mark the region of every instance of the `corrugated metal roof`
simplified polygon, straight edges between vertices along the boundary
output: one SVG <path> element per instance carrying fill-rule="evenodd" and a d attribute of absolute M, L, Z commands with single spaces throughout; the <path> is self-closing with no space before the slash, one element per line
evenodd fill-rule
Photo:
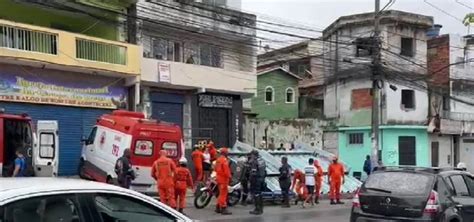
<path fill-rule="evenodd" d="M 267 165 L 267 172 L 268 176 L 266 180 L 267 186 L 272 192 L 279 193 L 281 192 L 278 181 L 277 175 L 279 174 L 278 170 L 281 166 L 281 157 L 286 156 L 290 165 L 292 166 L 293 170 L 298 169 L 302 169 L 308 165 L 308 159 L 312 158 L 319 161 L 326 174 L 331 160 L 334 155 L 328 152 L 321 150 L 311 151 L 306 144 L 300 144 L 300 149 L 292 151 L 267 151 L 258 149 L 261 156 L 265 161 Z M 232 161 L 237 162 L 240 157 L 244 156 L 254 149 L 251 145 L 240 142 L 237 142 L 232 149 L 229 156 Z M 342 188 L 342 192 L 355 192 L 362 182 L 351 176 L 347 175 L 345 179 L 345 183 Z M 324 193 L 329 193 L 329 185 L 325 175 L 322 191 Z M 346 171 L 350 171 L 345 163 Z"/>

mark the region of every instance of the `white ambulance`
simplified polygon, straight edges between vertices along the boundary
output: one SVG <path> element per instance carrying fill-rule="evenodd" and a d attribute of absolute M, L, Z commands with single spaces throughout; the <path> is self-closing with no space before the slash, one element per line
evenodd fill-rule
<path fill-rule="evenodd" d="M 159 152 L 163 149 L 167 151 L 168 156 L 177 162 L 184 154 L 184 147 L 181 128 L 175 124 L 163 122 L 156 120 L 146 119 L 142 113 L 119 110 L 109 114 L 103 115 L 97 120 L 97 124 L 93 128 L 88 138 L 84 140 L 84 144 L 79 166 L 79 174 L 82 178 L 86 178 L 108 183 L 114 183 L 117 177 L 115 170 L 115 164 L 118 158 L 122 156 L 125 149 L 130 148 L 131 152 L 131 161 L 134 170 L 137 176 L 131 185 L 131 189 L 135 190 L 142 193 L 153 194 L 157 193 L 156 183 L 151 176 L 151 167 L 154 162 L 159 156 Z"/>

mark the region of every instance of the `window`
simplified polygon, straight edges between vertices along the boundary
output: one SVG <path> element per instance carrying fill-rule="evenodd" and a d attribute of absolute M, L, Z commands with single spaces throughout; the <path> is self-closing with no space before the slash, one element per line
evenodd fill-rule
<path fill-rule="evenodd" d="M 414 90 L 410 90 L 404 89 L 405 90 L 401 90 L 401 103 L 402 109 L 415 109 L 415 94 Z"/>
<path fill-rule="evenodd" d="M 473 196 L 474 198 L 474 178 L 471 176 L 465 176 L 465 179 L 469 190 L 472 198 Z"/>
<path fill-rule="evenodd" d="M 373 43 L 375 39 L 372 37 L 367 37 L 365 38 L 357 38 L 354 42 L 354 43 L 356 46 L 356 57 L 365 57 L 373 55 Z"/>
<path fill-rule="evenodd" d="M 362 145 L 364 142 L 364 133 L 350 133 L 348 134 L 349 140 L 349 144 L 352 145 Z"/>
<path fill-rule="evenodd" d="M 407 56 L 412 57 L 414 54 L 414 39 L 412 38 L 406 38 L 402 37 L 401 40 L 401 50 L 400 54 L 404 56 Z"/>
<path fill-rule="evenodd" d="M 55 155 L 55 135 L 52 133 L 40 133 L 39 150 L 39 154 L 41 158 L 45 158 L 54 159 Z"/>
<path fill-rule="evenodd" d="M 138 140 L 136 143 L 135 149 L 134 153 L 137 155 L 144 156 L 151 156 L 153 155 L 154 145 L 153 147 L 153 142 L 151 141 L 142 140 Z"/>
<path fill-rule="evenodd" d="M 450 179 L 453 185 L 456 196 L 470 196 L 470 194 L 465 181 L 462 175 L 453 175 L 455 176 L 451 176 Z"/>
<path fill-rule="evenodd" d="M 456 57 L 456 62 L 455 60 L 456 67 L 463 69 L 465 68 L 466 61 L 465 63 L 464 57 Z"/>
<path fill-rule="evenodd" d="M 173 61 L 177 61 L 177 62 L 181 61 L 180 56 L 180 44 L 175 42 L 164 39 L 158 38 L 154 38 L 152 41 L 152 48 L 153 58 L 163 60 Z"/>
<path fill-rule="evenodd" d="M 378 192 L 377 189 L 388 190 L 394 195 L 423 195 L 427 194 L 431 191 L 434 178 L 435 177 L 423 174 L 418 174 L 406 172 L 383 172 L 379 173 L 375 173 L 370 175 L 362 189 L 366 189 L 371 192 Z"/>
<path fill-rule="evenodd" d="M 189 64 L 198 64 L 208 66 L 217 67 L 221 67 L 222 63 L 221 62 L 221 48 L 209 44 L 189 43 L 185 44 L 184 54 L 185 58 L 185 62 Z"/>
<path fill-rule="evenodd" d="M 286 103 L 294 103 L 295 101 L 295 94 L 294 89 L 290 88 L 287 88 L 286 91 Z"/>
<path fill-rule="evenodd" d="M 39 221 L 62 221 L 85 222 L 84 218 L 82 215 L 75 195 L 55 195 L 53 196 L 43 196 L 20 200 L 10 204 L 5 207 L 4 215 L 5 221 L 26 221 L 30 222 Z"/>
<path fill-rule="evenodd" d="M 274 91 L 273 87 L 269 86 L 268 85 L 265 89 L 265 102 L 274 102 Z"/>
<path fill-rule="evenodd" d="M 443 101 L 443 110 L 446 111 L 450 111 L 450 100 L 448 96 L 443 96 L 442 100 L 443 99 L 442 103 Z"/>
<path fill-rule="evenodd" d="M 189 64 L 200 64 L 199 55 L 199 45 L 194 43 L 186 43 L 185 46 L 184 50 L 185 62 Z"/>
<path fill-rule="evenodd" d="M 163 210 L 156 207 L 140 200 L 129 197 L 109 194 L 99 194 L 94 197 L 94 200 L 97 210 L 100 214 L 100 218 L 102 222 L 128 221 L 153 222 L 158 221 L 162 222 L 171 221 L 175 222 L 177 218 L 175 218 L 171 215 Z"/>
<path fill-rule="evenodd" d="M 91 132 L 86 142 L 86 145 L 89 145 L 94 143 L 97 131 L 97 127 L 94 127 Z"/>

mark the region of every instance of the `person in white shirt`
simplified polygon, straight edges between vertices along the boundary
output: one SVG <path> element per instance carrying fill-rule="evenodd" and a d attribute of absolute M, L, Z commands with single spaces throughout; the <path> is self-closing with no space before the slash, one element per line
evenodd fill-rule
<path fill-rule="evenodd" d="M 205 150 L 203 154 L 203 164 L 204 176 L 204 180 L 207 184 L 207 182 L 210 177 L 212 169 L 211 158 L 209 151 L 209 148 L 205 148 Z"/>
<path fill-rule="evenodd" d="M 317 174 L 317 169 L 314 165 L 314 159 L 312 158 L 311 157 L 308 161 L 309 166 L 308 164 L 304 169 L 305 179 L 305 183 L 308 191 L 308 195 L 307 199 L 303 202 L 303 207 L 305 207 L 305 204 L 309 201 L 313 206 L 314 204 L 313 198 L 314 194 L 315 182 L 315 178 Z"/>

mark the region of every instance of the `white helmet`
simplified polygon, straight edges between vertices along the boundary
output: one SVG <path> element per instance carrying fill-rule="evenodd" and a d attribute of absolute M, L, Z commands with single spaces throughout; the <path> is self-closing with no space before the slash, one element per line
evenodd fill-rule
<path fill-rule="evenodd" d="M 181 157 L 183 158 L 180 158 L 179 163 L 180 164 L 187 164 L 187 159 L 185 157 Z"/>
<path fill-rule="evenodd" d="M 461 163 L 458 163 L 457 167 L 458 169 L 467 170 L 467 165 L 463 162 L 459 162 Z"/>

